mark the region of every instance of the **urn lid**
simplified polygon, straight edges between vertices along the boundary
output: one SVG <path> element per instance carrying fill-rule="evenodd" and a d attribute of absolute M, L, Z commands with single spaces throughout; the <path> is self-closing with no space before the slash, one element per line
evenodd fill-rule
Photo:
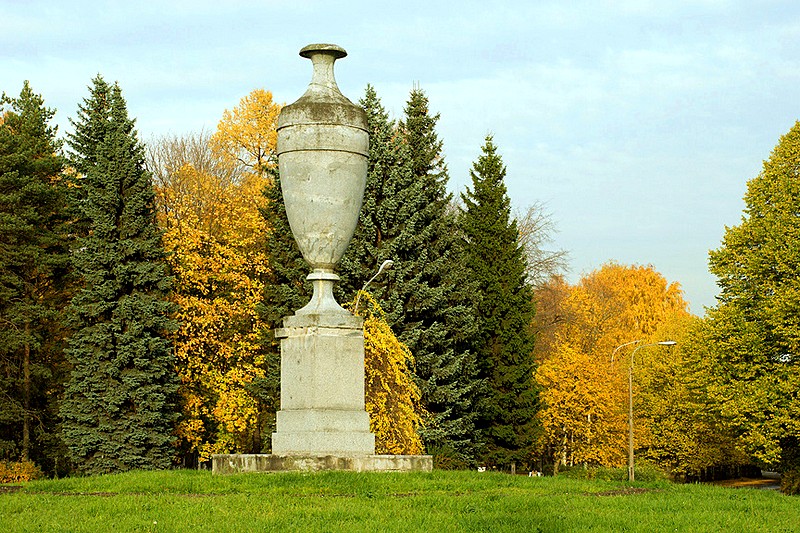
<path fill-rule="evenodd" d="M 284 106 L 278 119 L 278 130 L 287 126 L 303 124 L 327 124 L 352 126 L 367 131 L 366 115 L 362 108 L 354 104 L 341 93 L 334 78 L 334 61 L 347 56 L 347 52 L 342 48 L 333 44 L 310 44 L 301 49 L 300 55 L 311 60 L 313 67 L 312 79 L 305 93 L 294 103 Z"/>

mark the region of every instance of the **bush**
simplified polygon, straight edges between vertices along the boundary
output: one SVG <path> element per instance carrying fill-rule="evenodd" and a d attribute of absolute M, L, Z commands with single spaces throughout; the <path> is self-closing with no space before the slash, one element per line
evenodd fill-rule
<path fill-rule="evenodd" d="M 0 483 L 9 483 L 30 481 L 42 477 L 42 472 L 32 461 L 8 462 L 2 461 L 0 464 Z"/>
<path fill-rule="evenodd" d="M 783 494 L 788 495 L 796 495 L 800 494 L 800 469 L 794 469 L 783 473 L 781 479 L 781 484 L 780 489 Z"/>

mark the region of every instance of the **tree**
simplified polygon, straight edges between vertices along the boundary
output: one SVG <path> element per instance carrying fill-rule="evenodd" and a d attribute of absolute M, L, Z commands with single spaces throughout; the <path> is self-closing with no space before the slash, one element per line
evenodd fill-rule
<path fill-rule="evenodd" d="M 179 377 L 182 416 L 176 431 L 185 452 L 204 462 L 214 453 L 262 452 L 266 408 L 251 388 L 268 373 L 263 337 L 265 325 L 259 311 L 268 269 L 265 248 L 266 224 L 259 212 L 265 202 L 260 192 L 268 180 L 251 173 L 242 174 L 214 158 L 203 135 L 193 137 L 166 139 L 156 143 L 151 151 L 151 166 L 158 169 L 157 203 L 159 207 L 159 222 L 165 231 L 164 240 L 169 263 L 177 279 L 172 299 L 180 309 L 175 316 L 182 324 L 173 336 Z"/>
<path fill-rule="evenodd" d="M 639 455 L 647 458 L 667 470 L 677 478 L 700 480 L 712 479 L 715 473 L 735 473 L 737 468 L 748 464 L 748 458 L 737 446 L 736 436 L 726 424 L 716 397 L 715 379 L 709 361 L 705 320 L 688 314 L 678 315 L 661 323 L 655 338 L 676 340 L 678 345 L 642 358 L 637 364 L 636 382 L 637 386 L 636 411 L 645 432 L 638 436 Z"/>
<path fill-rule="evenodd" d="M 568 258 L 567 252 L 563 250 L 549 250 L 544 247 L 553 241 L 553 233 L 557 230 L 550 214 L 546 212 L 544 204 L 536 202 L 520 215 L 515 216 L 519 233 L 519 241 L 523 248 L 527 270 L 527 282 L 534 288 L 544 287 L 551 278 L 560 275 L 567 270 Z"/>
<path fill-rule="evenodd" d="M 338 284 L 337 293 L 343 301 L 353 298 L 364 282 L 370 278 L 385 260 L 398 258 L 398 245 L 407 235 L 406 221 L 412 217 L 417 205 L 403 201 L 415 180 L 410 167 L 410 152 L 407 145 L 398 133 L 396 121 L 390 120 L 373 86 L 367 85 L 364 97 L 358 102 L 365 110 L 369 135 L 368 171 L 363 204 L 354 236 L 338 267 L 342 281 Z M 376 299 L 385 302 L 390 325 L 395 328 L 402 327 L 400 321 L 403 314 L 403 307 L 400 301 L 392 298 L 394 288 L 398 281 L 410 276 L 414 264 L 397 261 L 393 269 L 388 271 L 371 286 Z"/>
<path fill-rule="evenodd" d="M 554 466 L 554 474 L 558 475 L 559 465 L 589 464 L 594 465 L 618 466 L 624 463 L 624 417 L 620 408 L 623 398 L 621 381 L 615 378 L 609 361 L 597 360 L 590 355 L 575 349 L 566 342 L 558 344 L 558 351 L 538 367 L 536 377 L 542 388 L 541 396 L 542 408 L 538 415 L 542 423 L 542 428 L 550 444 Z"/>
<path fill-rule="evenodd" d="M 225 110 L 215 132 L 210 139 L 210 146 L 217 157 L 233 166 L 240 166 L 246 172 L 264 175 L 268 169 L 276 166 L 277 120 L 282 106 L 273 102 L 271 92 L 261 89 L 256 89 L 240 100 L 239 105 L 231 111 Z"/>
<path fill-rule="evenodd" d="M 396 191 L 408 217 L 400 219 L 403 231 L 397 238 L 394 250 L 395 266 L 389 279 L 395 285 L 387 285 L 386 311 L 393 326 L 397 325 L 398 338 L 408 346 L 416 360 L 416 375 L 425 407 L 432 416 L 421 432 L 429 453 L 467 464 L 474 463 L 476 448 L 480 445 L 475 434 L 475 401 L 480 387 L 472 347 L 476 323 L 469 300 L 472 284 L 462 275 L 463 253 L 457 232 L 456 213 L 451 207 L 452 197 L 446 190 L 448 175 L 442 152 L 442 143 L 435 130 L 439 116 L 428 113 L 428 100 L 423 91 L 416 89 L 411 92 L 404 113 L 404 119 L 398 124 L 398 134 L 409 150 L 412 181 Z"/>
<path fill-rule="evenodd" d="M 557 462 L 564 464 L 580 463 L 616 466 L 624 460 L 626 433 L 625 417 L 629 352 L 618 350 L 615 365 L 611 365 L 611 357 L 621 345 L 635 341 L 644 343 L 665 340 L 659 335 L 663 325 L 687 316 L 687 304 L 677 283 L 670 283 L 651 267 L 622 265 L 609 263 L 581 278 L 577 285 L 564 288 L 562 279 L 554 278 L 551 282 L 557 308 L 540 317 L 548 322 L 549 333 L 539 341 L 547 343 L 538 350 L 542 361 L 536 375 L 537 380 L 543 388 L 541 395 L 542 408 L 538 415 L 545 433 L 545 441 Z M 643 444 L 648 433 L 647 419 L 639 416 L 635 422 L 636 442 Z M 661 355 L 652 354 L 648 359 L 661 359 Z"/>
<path fill-rule="evenodd" d="M 76 209 L 89 231 L 79 239 L 73 254 L 74 265 L 82 280 L 82 287 L 72 299 L 71 308 L 74 332 L 69 339 L 68 355 L 73 366 L 61 408 L 64 437 L 78 471 L 90 474 L 139 469 L 167 468 L 172 462 L 173 426 L 176 419 L 175 393 L 178 386 L 172 347 L 166 336 L 176 325 L 168 316 L 174 307 L 165 299 L 173 283 L 167 272 L 160 231 L 156 224 L 153 188 L 149 174 L 144 167 L 144 149 L 138 140 L 119 86 L 108 84 L 97 75 L 73 123 L 75 132 L 69 136 L 72 164 L 77 172 L 76 182 L 81 191 Z"/>
<path fill-rule="evenodd" d="M 785 468 L 800 467 L 800 401 L 795 393 L 800 387 L 800 249 L 797 244 L 800 240 L 800 179 L 800 122 L 796 122 L 789 132 L 783 135 L 758 176 L 748 182 L 744 213 L 740 225 L 727 228 L 720 248 L 710 253 L 710 271 L 717 277 L 720 290 L 717 307 L 709 310 L 708 333 L 723 412 L 739 438 L 743 449 L 763 466 Z"/>
<path fill-rule="evenodd" d="M 64 183 L 62 179 L 63 158 L 57 155 L 60 145 L 56 138 L 56 128 L 49 125 L 55 112 L 45 107 L 43 99 L 25 82 L 19 96 L 14 99 L 3 94 L 0 100 L 0 175 L 0 264 L 0 414 L 0 455 L 25 461 L 33 459 L 51 473 L 55 468 L 54 442 L 50 435 L 56 423 L 56 399 L 59 395 L 64 367 L 64 359 L 60 346 L 64 333 L 57 316 L 66 304 L 68 255 L 67 222 Z"/>
<path fill-rule="evenodd" d="M 534 339 L 531 327 L 534 314 L 533 293 L 526 280 L 528 270 L 516 220 L 511 217 L 510 201 L 504 181 L 506 169 L 491 136 L 487 136 L 480 156 L 471 170 L 472 187 L 460 195 L 466 207 L 459 224 L 465 240 L 467 275 L 474 280 L 477 290 L 474 294 L 474 315 L 480 317 L 476 348 L 480 377 L 487 382 L 486 396 L 480 406 L 480 426 L 487 443 L 483 458 L 490 465 L 505 465 L 516 462 L 530 463 L 537 401 L 533 378 L 534 366 L 533 357 Z"/>
<path fill-rule="evenodd" d="M 408 347 L 397 339 L 385 319 L 382 309 L 372 296 L 365 292 L 360 292 L 363 306 L 353 311 L 364 317 L 365 367 L 365 385 L 366 409 L 370 416 L 370 429 L 376 436 L 376 454 L 415 455 L 423 453 L 423 444 L 418 431 L 424 423 L 425 411 L 421 404 L 420 390 L 413 381 L 414 359 Z"/>

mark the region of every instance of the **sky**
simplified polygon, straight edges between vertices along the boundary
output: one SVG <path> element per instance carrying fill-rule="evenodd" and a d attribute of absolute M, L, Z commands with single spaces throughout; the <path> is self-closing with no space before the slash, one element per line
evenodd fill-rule
<path fill-rule="evenodd" d="M 797 0 L 441 1 L 173 1 L 72 1 L 0 0 L 0 91 L 17 96 L 25 79 L 57 113 L 55 121 L 63 135 L 96 74 L 119 83 L 143 141 L 213 129 L 223 114 L 256 87 L 270 90 L 278 102 L 291 103 L 304 92 L 311 75 L 310 63 L 297 52 L 309 43 L 336 43 L 350 55 L 336 62 L 336 77 L 341 91 L 355 103 L 371 83 L 392 117 L 400 118 L 410 90 L 417 85 L 428 95 L 431 111 L 440 114 L 437 131 L 443 142 L 452 193 L 463 192 L 486 136 L 491 133 L 507 168 L 506 183 L 513 207 L 520 212 L 540 202 L 557 229 L 550 247 L 568 251 L 571 283 L 609 261 L 652 266 L 670 281 L 680 283 L 693 312 L 701 316 L 715 301 L 717 286 L 707 266 L 708 251 L 719 247 L 726 227 L 741 222 L 747 181 L 757 176 L 775 145 L 800 117 L 800 4 Z"/>

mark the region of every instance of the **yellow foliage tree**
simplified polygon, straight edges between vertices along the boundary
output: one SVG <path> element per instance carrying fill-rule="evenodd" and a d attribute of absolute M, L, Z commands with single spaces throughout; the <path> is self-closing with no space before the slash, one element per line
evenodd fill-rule
<path fill-rule="evenodd" d="M 246 172 L 263 175 L 276 164 L 277 121 L 282 105 L 274 103 L 271 92 L 263 89 L 256 89 L 240 100 L 239 105 L 232 110 L 225 110 L 216 130 L 210 140 L 210 147 L 217 157 L 233 166 L 242 168 Z"/>
<path fill-rule="evenodd" d="M 616 466 L 624 463 L 624 432 L 625 418 L 619 407 L 623 400 L 621 384 L 615 378 L 609 360 L 596 360 L 591 356 L 564 343 L 559 344 L 557 352 L 537 368 L 536 379 L 543 389 L 539 396 L 542 407 L 539 413 L 543 429 L 552 447 L 556 475 L 560 464 L 586 464 Z"/>
<path fill-rule="evenodd" d="M 265 179 L 251 173 L 234 180 L 229 176 L 198 171 L 192 164 L 185 164 L 158 187 L 159 219 L 165 230 L 164 242 L 177 283 L 173 297 L 180 309 L 177 316 L 181 326 L 174 336 L 181 386 L 183 416 L 178 427 L 178 435 L 189 451 L 198 453 L 200 461 L 207 460 L 211 454 L 235 451 L 261 451 L 261 405 L 250 389 L 253 380 L 264 377 L 267 369 L 261 335 L 265 326 L 257 312 L 263 290 L 263 280 L 268 270 L 263 241 L 267 228 L 258 210 L 263 200 L 261 193 Z"/>
<path fill-rule="evenodd" d="M 370 416 L 370 429 L 376 436 L 376 454 L 414 455 L 423 453 L 423 445 L 419 434 L 425 415 L 420 399 L 420 390 L 412 380 L 413 357 L 407 346 L 397 339 L 386 321 L 384 313 L 377 302 L 366 292 L 360 291 L 361 307 L 355 311 L 364 318 L 366 409 Z"/>
<path fill-rule="evenodd" d="M 536 320 L 547 320 L 538 328 L 549 331 L 544 344 L 537 348 L 542 362 L 535 378 L 543 388 L 540 398 L 542 405 L 539 417 L 545 430 L 546 441 L 558 464 L 584 463 L 611 466 L 622 464 L 625 456 L 627 372 L 628 359 L 620 351 L 618 363 L 611 367 L 611 355 L 618 346 L 634 340 L 654 341 L 661 325 L 681 316 L 688 316 L 687 304 L 677 283 L 670 283 L 650 266 L 625 266 L 611 262 L 582 278 L 577 285 L 565 287 L 562 279 L 551 280 L 551 293 L 559 294 L 558 299 L 544 294 L 558 306 Z M 648 429 L 637 423 L 637 442 L 648 435 Z"/>

